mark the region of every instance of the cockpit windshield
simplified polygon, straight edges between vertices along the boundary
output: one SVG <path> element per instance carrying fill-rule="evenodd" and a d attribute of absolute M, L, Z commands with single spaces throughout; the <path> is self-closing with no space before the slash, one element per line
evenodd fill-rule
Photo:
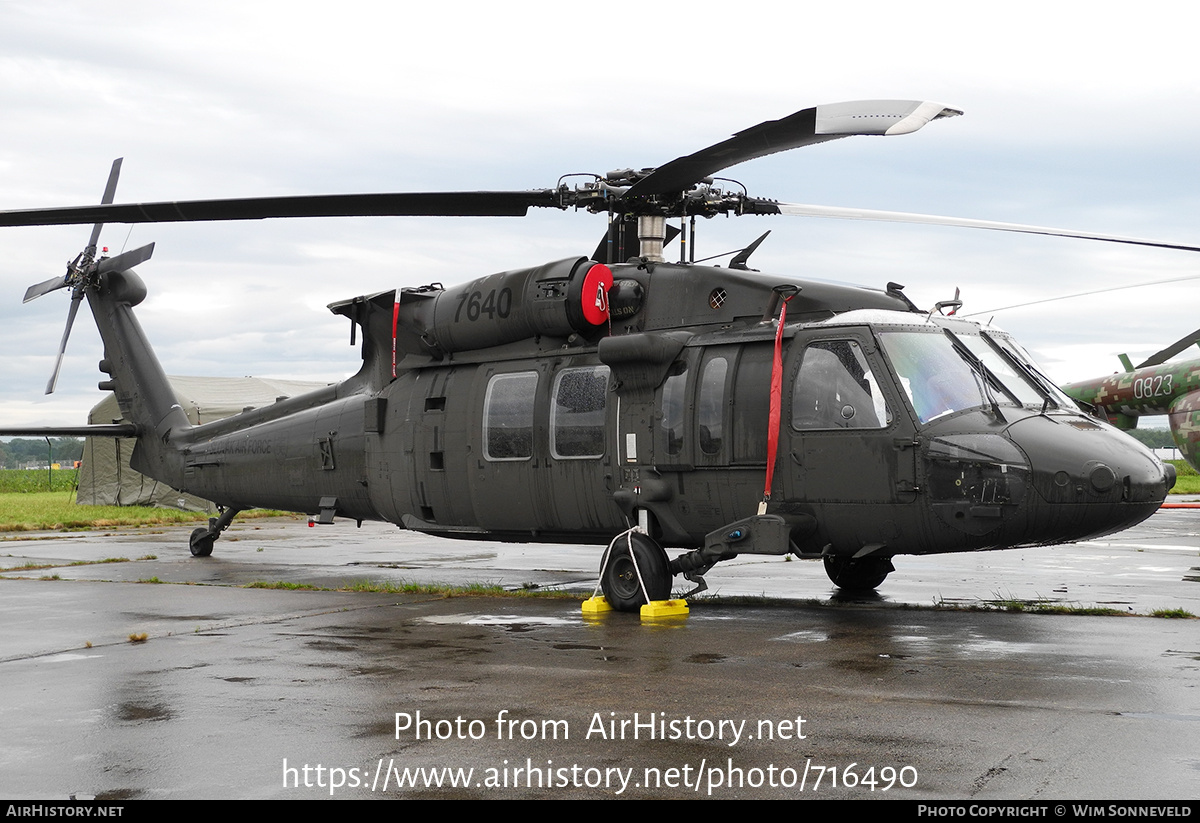
<path fill-rule="evenodd" d="M 989 404 L 982 382 L 982 376 L 955 349 L 950 339 L 941 333 L 897 332 L 880 332 L 881 343 L 920 422 L 925 423 L 956 412 Z"/>
<path fill-rule="evenodd" d="M 1041 376 L 1027 354 L 1006 336 L 941 329 L 936 332 L 886 331 L 879 334 L 882 345 L 920 422 L 927 423 L 950 414 L 979 407 L 1019 406 L 1042 409 L 1074 406 L 1050 381 Z"/>
<path fill-rule="evenodd" d="M 1049 396 L 1052 404 L 1062 409 L 1079 411 L 1075 401 L 1064 392 L 1049 378 L 1038 367 L 1030 354 L 1018 343 L 1006 335 L 990 331 L 985 333 L 986 338 L 999 347 L 1020 366 L 1023 373 L 1043 391 Z"/>

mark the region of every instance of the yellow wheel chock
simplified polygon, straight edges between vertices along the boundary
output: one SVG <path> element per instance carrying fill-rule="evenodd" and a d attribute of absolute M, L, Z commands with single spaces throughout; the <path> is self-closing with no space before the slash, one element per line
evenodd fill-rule
<path fill-rule="evenodd" d="M 671 600 L 652 601 L 640 606 L 640 616 L 642 620 L 681 617 L 686 617 L 689 613 L 689 608 L 685 599 L 669 599 Z"/>

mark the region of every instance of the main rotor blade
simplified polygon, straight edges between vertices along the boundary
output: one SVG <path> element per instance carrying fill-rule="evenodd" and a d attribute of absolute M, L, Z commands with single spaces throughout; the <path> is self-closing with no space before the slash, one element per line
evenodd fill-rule
<path fill-rule="evenodd" d="M 744 214 L 773 214 L 932 225 L 971 228 L 1010 232 L 1064 237 L 1188 251 L 1200 251 L 1200 246 L 1153 240 L 1012 223 L 911 213 L 787 203 L 753 199 L 747 201 Z"/>
<path fill-rule="evenodd" d="M 64 287 L 68 284 L 65 276 L 60 275 L 29 287 L 26 292 L 22 302 L 27 303 L 36 298 Z"/>
<path fill-rule="evenodd" d="M 104 204 L 111 204 L 114 198 L 123 158 L 118 158 L 113 161 L 108 180 L 100 202 Z M 94 226 L 86 249 L 89 256 L 94 256 L 100 234 L 103 227 L 103 222 L 97 222 Z"/>
<path fill-rule="evenodd" d="M 66 324 L 61 340 L 54 368 L 44 394 L 48 395 L 54 392 L 64 357 L 69 336 L 83 296 L 82 290 L 77 290 L 72 296 Z"/>
<path fill-rule="evenodd" d="M 518 192 L 505 191 L 315 195 L 98 205 L 0 212 L 0 226 L 64 225 L 94 223 L 150 223 L 248 220 L 275 218 L 348 216 L 525 216 L 529 207 L 559 207 L 558 192 L 552 189 Z"/>
<path fill-rule="evenodd" d="M 1200 341 L 1200 328 L 1177 341 L 1166 348 L 1157 352 L 1135 367 L 1138 369 L 1160 365 L 1191 346 Z"/>
<path fill-rule="evenodd" d="M 719 171 L 758 157 L 852 135 L 893 135 L 910 133 L 919 129 L 931 120 L 961 115 L 962 111 L 931 102 L 894 100 L 854 101 L 823 105 L 802 110 L 782 119 L 764 122 L 736 134 L 728 140 L 666 163 L 635 184 L 625 193 L 625 197 L 639 197 L 683 191 Z"/>
<path fill-rule="evenodd" d="M 98 272 L 117 271 L 125 271 L 151 259 L 155 244 L 151 243 L 145 246 L 126 252 L 111 258 L 105 258 L 100 261 L 98 268 Z"/>

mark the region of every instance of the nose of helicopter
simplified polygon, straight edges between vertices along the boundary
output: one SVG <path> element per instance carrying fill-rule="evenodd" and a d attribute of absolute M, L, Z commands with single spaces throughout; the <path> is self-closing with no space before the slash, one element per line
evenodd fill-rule
<path fill-rule="evenodd" d="M 1162 463 L 1135 439 L 1106 424 L 1081 417 L 1062 418 L 1037 415 L 1014 422 L 1007 431 L 1008 438 L 1027 455 L 1033 494 L 1026 497 L 1037 532 L 1052 537 L 1044 542 L 1078 540 L 1105 535 L 1137 524 L 1155 512 L 1176 480 L 1174 467 Z"/>

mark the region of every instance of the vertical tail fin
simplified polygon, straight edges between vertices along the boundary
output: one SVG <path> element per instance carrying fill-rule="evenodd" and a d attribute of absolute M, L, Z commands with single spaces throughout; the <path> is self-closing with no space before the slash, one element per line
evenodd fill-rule
<path fill-rule="evenodd" d="M 124 417 L 139 428 L 140 433 L 131 462 L 133 468 L 156 479 L 179 486 L 182 475 L 182 457 L 177 440 L 191 425 L 175 398 L 172 388 L 133 311 L 133 307 L 141 303 L 148 292 L 141 278 L 132 270 L 113 270 L 98 274 L 94 288 L 87 289 L 86 293 L 104 345 L 105 355 L 100 367 L 112 378 L 101 383 L 100 388 L 113 390 Z"/>

